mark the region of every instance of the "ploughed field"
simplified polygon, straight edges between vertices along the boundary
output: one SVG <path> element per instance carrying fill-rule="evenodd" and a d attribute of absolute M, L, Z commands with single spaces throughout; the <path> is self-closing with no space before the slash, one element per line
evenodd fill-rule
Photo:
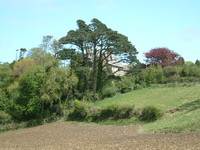
<path fill-rule="evenodd" d="M 169 133 L 165 134 L 149 133 L 144 133 L 139 127 L 133 126 L 104 126 L 89 124 L 70 122 L 56 122 L 31 128 L 16 130 L 18 131 L 11 131 L 0 134 L 0 150 L 55 150 L 78 150 L 78 149 L 82 150 L 86 149 L 87 150 L 99 150 L 97 149 L 108 150 L 129 150 L 127 149 L 134 150 L 146 150 L 144 149 L 152 150 L 156 149 L 159 150 L 164 149 L 169 150 L 173 149 L 182 150 L 196 150 L 200 149 L 200 132 L 180 133 Z"/>

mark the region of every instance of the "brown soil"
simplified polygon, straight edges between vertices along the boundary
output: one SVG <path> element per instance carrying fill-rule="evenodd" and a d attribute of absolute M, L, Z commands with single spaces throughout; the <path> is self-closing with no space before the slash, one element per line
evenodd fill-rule
<path fill-rule="evenodd" d="M 5 133 L 0 134 L 0 150 L 64 150 L 99 150 L 99 149 L 106 150 L 144 150 L 162 150 L 164 149 L 169 150 L 173 149 L 182 150 L 196 150 L 200 149 L 200 132 L 182 133 L 158 134 L 146 133 L 142 133 L 137 127 L 129 126 L 101 126 L 88 124 L 68 122 L 58 122 L 31 128 L 14 131 L 10 131 Z"/>

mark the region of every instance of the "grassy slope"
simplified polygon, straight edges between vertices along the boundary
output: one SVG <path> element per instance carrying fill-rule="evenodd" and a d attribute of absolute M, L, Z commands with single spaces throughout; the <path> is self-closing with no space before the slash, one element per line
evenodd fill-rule
<path fill-rule="evenodd" d="M 163 112 L 165 112 L 164 116 L 160 119 L 154 122 L 148 123 L 141 123 L 145 130 L 156 132 L 176 132 L 196 130 L 200 130 L 200 87 L 175 87 L 173 88 L 148 88 L 120 95 L 113 98 L 109 98 L 95 103 L 95 105 L 103 107 L 111 103 L 126 104 L 134 104 L 136 108 L 142 108 L 148 105 L 152 105 L 159 106 Z M 131 124 L 135 122 L 134 118 L 129 120 L 119 121 L 114 124 Z M 166 112 L 177 108 L 181 108 L 181 110 L 173 112 Z"/>

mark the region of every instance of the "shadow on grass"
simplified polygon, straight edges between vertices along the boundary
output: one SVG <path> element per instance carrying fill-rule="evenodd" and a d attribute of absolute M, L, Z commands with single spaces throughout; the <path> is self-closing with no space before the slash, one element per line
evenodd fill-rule
<path fill-rule="evenodd" d="M 165 112 L 168 113 L 173 113 L 183 111 L 188 111 L 188 112 L 196 110 L 200 108 L 200 99 L 194 101 L 187 103 L 186 103 L 180 106 L 175 109 L 173 109 Z"/>
<path fill-rule="evenodd" d="M 178 107 L 180 109 L 186 110 L 189 111 L 193 111 L 200 108 L 200 99 L 194 101 L 187 103 L 186 103 Z"/>

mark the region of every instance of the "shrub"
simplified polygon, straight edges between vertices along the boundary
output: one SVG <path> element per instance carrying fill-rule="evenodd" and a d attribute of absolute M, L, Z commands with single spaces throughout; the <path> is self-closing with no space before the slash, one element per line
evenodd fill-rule
<path fill-rule="evenodd" d="M 82 98 L 83 100 L 88 101 L 94 101 L 92 102 L 97 101 L 101 98 L 100 97 L 98 93 L 96 93 L 95 94 L 91 91 L 87 91 L 83 94 Z"/>
<path fill-rule="evenodd" d="M 140 82 L 143 82 L 148 85 L 156 83 L 156 76 L 155 67 L 154 66 L 150 66 L 150 67 L 144 69 L 140 72 L 139 77 Z"/>
<path fill-rule="evenodd" d="M 118 107 L 120 106 L 114 103 L 111 104 L 107 106 L 108 107 L 103 108 L 101 112 L 100 119 L 107 119 L 111 117 L 114 118 L 116 112 Z"/>
<path fill-rule="evenodd" d="M 128 105 L 120 105 L 113 103 L 102 109 L 98 107 L 91 105 L 88 103 L 84 101 L 80 101 L 76 100 L 74 102 L 74 108 L 69 114 L 67 119 L 72 120 L 90 121 L 94 121 L 108 119 L 122 119 L 131 118 L 133 115 L 133 108 L 135 107 Z"/>
<path fill-rule="evenodd" d="M 131 118 L 133 114 L 133 107 L 129 105 L 119 105 L 114 103 L 107 106 L 108 107 L 103 108 L 101 112 L 100 119 L 109 119 L 107 118 L 114 119 L 120 119 Z"/>
<path fill-rule="evenodd" d="M 89 108 L 89 112 L 86 119 L 89 121 L 94 121 L 98 120 L 101 114 L 101 108 L 94 106 L 90 106 Z"/>
<path fill-rule="evenodd" d="M 119 105 L 116 111 L 115 118 L 118 119 L 122 119 L 131 118 L 133 115 L 133 111 L 134 107 L 129 105 Z"/>
<path fill-rule="evenodd" d="M 77 100 L 75 100 L 74 103 L 74 108 L 72 112 L 70 113 L 68 117 L 73 120 L 84 120 L 86 118 L 89 111 L 89 107 L 87 103 L 83 101 L 82 102 Z"/>
<path fill-rule="evenodd" d="M 143 87 L 143 86 L 139 84 L 135 84 L 133 88 L 135 89 L 133 90 L 142 89 Z"/>
<path fill-rule="evenodd" d="M 68 116 L 69 120 L 86 120 L 84 121 L 96 120 L 100 115 L 101 109 L 97 107 L 93 106 L 88 103 L 84 101 L 80 101 L 76 100 L 74 102 L 74 107 L 71 113 L 70 112 Z"/>
<path fill-rule="evenodd" d="M 157 107 L 153 106 L 148 106 L 146 107 L 142 110 L 140 117 L 139 115 L 139 119 L 142 121 L 148 121 L 146 122 L 154 121 L 158 119 L 162 116 L 161 110 Z"/>
<path fill-rule="evenodd" d="M 3 112 L 6 108 L 6 104 L 8 100 L 6 97 L 5 93 L 0 89 L 0 110 L 3 110 Z"/>
<path fill-rule="evenodd" d="M 3 111 L 0 111 L 0 126 L 2 124 L 3 125 L 7 123 L 13 122 L 12 121 L 12 120 L 11 116 Z"/>
<path fill-rule="evenodd" d="M 103 98 L 108 97 L 112 97 L 116 95 L 118 91 L 118 88 L 114 86 L 107 86 L 109 87 L 105 87 L 102 91 L 102 96 Z"/>
<path fill-rule="evenodd" d="M 175 76 L 179 76 L 179 75 L 181 71 L 181 67 L 173 66 L 168 66 L 163 68 L 165 76 L 168 77 Z"/>
<path fill-rule="evenodd" d="M 132 91 L 134 88 L 135 81 L 134 77 L 131 78 L 126 76 L 122 76 L 124 77 L 121 77 L 121 79 L 118 84 L 118 88 L 119 88 L 121 93 L 126 93 Z"/>
<path fill-rule="evenodd" d="M 157 83 L 158 83 L 162 84 L 167 82 L 167 78 L 165 77 L 163 68 L 160 66 L 156 66 L 155 69 L 156 84 Z"/>
<path fill-rule="evenodd" d="M 181 75 L 183 77 L 195 77 L 199 78 L 200 76 L 200 67 L 196 65 L 192 62 L 187 62 L 183 65 Z"/>

